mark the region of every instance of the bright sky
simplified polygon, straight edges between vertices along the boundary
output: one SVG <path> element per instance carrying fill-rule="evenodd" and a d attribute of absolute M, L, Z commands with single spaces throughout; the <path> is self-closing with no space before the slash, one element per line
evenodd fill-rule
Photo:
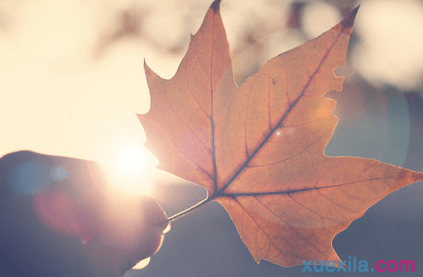
<path fill-rule="evenodd" d="M 0 127 L 2 131 L 0 156 L 12 151 L 27 149 L 47 154 L 68 156 L 98 161 L 110 167 L 126 165 L 130 168 L 137 162 L 145 168 L 158 162 L 153 158 L 139 158 L 149 155 L 142 146 L 146 136 L 135 114 L 148 112 L 149 96 L 142 65 L 144 57 L 151 67 L 161 75 L 168 78 L 172 76 L 181 58 L 180 54 L 174 55 L 163 52 L 159 48 L 135 38 L 124 39 L 113 45 L 99 58 L 95 58 L 94 53 L 102 31 L 110 29 L 116 21 L 116 11 L 129 7 L 148 13 L 142 29 L 145 35 L 165 47 L 182 44 L 186 47 L 189 34 L 197 30 L 211 1 L 161 1 L 159 5 L 155 0 L 141 1 L 110 1 L 40 0 L 28 1 L 4 0 L 0 3 L 0 88 L 2 98 L 0 102 Z M 362 1 L 356 24 L 356 30 L 362 38 L 362 43 L 354 55 L 354 67 L 373 82 L 384 81 L 406 88 L 418 86 L 423 68 L 423 56 L 420 49 L 423 44 L 423 8 L 421 2 L 416 0 L 390 1 Z M 222 12 L 231 45 L 235 44 L 245 28 L 276 21 L 277 16 L 275 6 L 280 5 L 278 1 L 256 1 L 228 0 L 222 3 Z M 328 4 L 313 4 L 307 8 L 305 22 L 307 32 L 314 36 L 331 27 L 340 19 L 339 13 Z M 301 41 L 292 41 L 276 32 L 266 39 L 270 46 L 278 45 L 268 51 L 274 56 L 283 49 L 282 38 L 290 48 Z M 187 27 L 184 20 L 188 17 L 192 24 Z M 280 40 L 272 39 L 279 36 Z"/>
<path fill-rule="evenodd" d="M 400 1 L 388 0 L 373 0 L 363 2 L 360 9 L 355 27 L 360 36 L 360 45 L 354 55 L 354 67 L 365 77 L 373 82 L 386 82 L 404 89 L 412 89 L 423 85 L 422 81 L 423 63 L 423 54 L 422 50 L 423 40 L 423 2 L 418 0 L 404 0 Z"/>

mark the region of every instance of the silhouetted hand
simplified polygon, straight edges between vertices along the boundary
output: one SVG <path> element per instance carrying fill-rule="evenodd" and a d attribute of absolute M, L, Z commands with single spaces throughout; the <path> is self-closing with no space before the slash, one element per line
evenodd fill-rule
<path fill-rule="evenodd" d="M 163 231 L 167 225 L 165 214 L 153 199 L 147 196 L 133 197 L 126 195 L 111 195 L 100 167 L 94 162 L 77 159 L 44 155 L 27 151 L 22 151 L 9 154 L 0 158 L 0 276 L 122 276 L 139 261 L 156 253 L 160 247 L 163 239 Z"/>

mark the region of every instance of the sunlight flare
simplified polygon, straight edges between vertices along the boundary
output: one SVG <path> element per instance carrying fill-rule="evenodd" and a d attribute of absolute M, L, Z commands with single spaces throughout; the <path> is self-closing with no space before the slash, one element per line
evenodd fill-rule
<path fill-rule="evenodd" d="M 144 194 L 151 195 L 152 191 L 152 185 L 154 184 L 158 170 L 155 168 L 158 164 L 157 158 L 146 149 L 143 147 L 127 147 L 120 150 L 114 159 L 110 159 L 111 161 L 105 166 L 106 168 L 105 172 L 109 182 L 109 187 L 112 194 L 122 194 L 139 195 Z"/>
<path fill-rule="evenodd" d="M 119 164 L 124 171 L 129 172 L 133 172 L 138 170 L 142 170 L 142 169 L 145 165 L 147 160 L 146 155 L 141 152 L 141 148 L 139 147 L 133 147 L 131 148 L 127 148 L 122 151 L 119 158 Z"/>

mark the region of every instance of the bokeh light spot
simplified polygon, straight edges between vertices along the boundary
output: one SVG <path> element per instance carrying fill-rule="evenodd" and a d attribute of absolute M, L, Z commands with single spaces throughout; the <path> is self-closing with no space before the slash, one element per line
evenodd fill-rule
<path fill-rule="evenodd" d="M 19 165 L 11 172 L 10 179 L 8 183 L 11 185 L 13 190 L 25 194 L 34 194 L 38 192 L 49 184 L 46 166 L 42 163 L 35 161 L 29 161 L 23 163 Z"/>
<path fill-rule="evenodd" d="M 67 169 L 63 166 L 59 165 L 51 168 L 50 171 L 49 176 L 55 181 L 59 181 L 64 179 L 67 177 L 68 173 Z"/>
<path fill-rule="evenodd" d="M 415 88 L 420 86 L 423 72 L 423 57 L 422 53 L 423 35 L 423 2 L 416 0 L 390 1 L 383 0 L 363 1 L 359 13 L 355 28 L 361 42 L 353 52 L 354 66 L 365 79 L 377 84 L 386 83 L 401 87 L 406 90 Z"/>
<path fill-rule="evenodd" d="M 328 30 L 338 23 L 341 19 L 341 16 L 338 10 L 333 6 L 324 2 L 316 1 L 308 3 L 305 7 L 304 14 L 302 21 L 303 21 L 304 30 L 310 38 L 316 37 Z"/>

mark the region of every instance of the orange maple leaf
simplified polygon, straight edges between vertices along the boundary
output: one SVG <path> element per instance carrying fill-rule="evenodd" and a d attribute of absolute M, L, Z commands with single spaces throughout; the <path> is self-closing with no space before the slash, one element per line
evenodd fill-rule
<path fill-rule="evenodd" d="M 162 79 L 145 64 L 145 70 L 151 95 L 151 107 L 148 113 L 139 117 L 147 136 L 146 146 L 160 159 L 160 168 L 207 188 L 208 196 L 199 206 L 216 199 L 227 210 L 244 242 L 257 262 L 263 259 L 284 266 L 302 265 L 302 260 L 340 260 L 332 246 L 332 239 L 353 221 L 363 215 L 368 208 L 391 192 L 409 184 L 423 179 L 423 173 L 409 170 L 370 159 L 350 157 L 328 157 L 324 155 L 324 150 L 332 135 L 338 119 L 332 114 L 336 102 L 323 96 L 331 90 L 342 90 L 343 79 L 334 75 L 333 70 L 345 64 L 347 48 L 357 9 L 337 25 L 322 35 L 268 61 L 258 73 L 251 77 L 239 88 L 234 83 L 228 43 L 219 11 L 219 0 L 211 5 L 199 30 L 191 39 L 188 50 L 173 78 L 169 80 Z"/>

